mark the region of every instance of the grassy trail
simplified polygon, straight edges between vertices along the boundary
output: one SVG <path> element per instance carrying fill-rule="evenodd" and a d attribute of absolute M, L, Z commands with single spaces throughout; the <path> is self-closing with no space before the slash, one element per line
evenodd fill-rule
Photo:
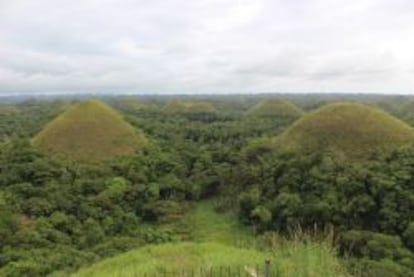
<path fill-rule="evenodd" d="M 185 220 L 188 225 L 189 225 L 191 234 L 195 241 L 200 242 L 213 242 L 231 245 L 238 241 L 253 240 L 254 236 L 253 232 L 246 226 L 242 225 L 234 214 L 228 213 L 219 213 L 215 212 L 212 203 L 207 201 L 196 204 Z"/>

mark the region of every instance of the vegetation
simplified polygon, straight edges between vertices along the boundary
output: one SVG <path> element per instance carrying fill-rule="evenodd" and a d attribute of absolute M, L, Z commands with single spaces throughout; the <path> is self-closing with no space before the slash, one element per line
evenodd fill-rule
<path fill-rule="evenodd" d="M 76 160 L 88 160 L 92 161 L 106 159 L 119 155 L 131 154 L 145 145 L 146 141 L 144 136 L 127 123 L 123 121 L 122 117 L 109 107 L 101 102 L 93 100 L 89 100 L 78 104 L 70 108 L 49 123 L 45 127 L 33 140 L 34 145 L 47 153 L 58 154 Z"/>
<path fill-rule="evenodd" d="M 145 108 L 145 105 L 144 105 L 137 100 L 133 98 L 128 97 L 124 97 L 120 99 L 118 100 L 120 101 L 115 101 L 114 105 L 116 106 L 120 106 L 119 108 L 123 109 L 121 108 L 127 109 L 133 111 L 139 110 Z"/>
<path fill-rule="evenodd" d="M 138 274 L 151 276 L 157 273 L 162 276 L 163 272 L 174 273 L 176 277 L 184 272 L 191 275 L 194 271 L 194 276 L 201 276 L 200 271 L 205 272 L 203 276 L 209 276 L 210 272 L 218 276 L 230 271 L 234 274 L 238 272 L 245 276 L 250 272 L 255 272 L 257 267 L 261 274 L 263 270 L 263 261 L 270 258 L 278 263 L 271 267 L 271 272 L 278 273 L 278 276 L 347 276 L 343 269 L 330 250 L 319 244 L 287 244 L 275 249 L 275 252 L 268 252 L 249 249 L 238 248 L 215 243 L 181 243 L 177 244 L 165 244 L 138 249 L 98 263 L 89 268 L 81 269 L 78 273 L 71 275 L 75 277 L 90 276 L 134 276 Z"/>
<path fill-rule="evenodd" d="M 214 118 L 217 112 L 215 108 L 211 103 L 205 102 L 194 102 L 186 101 L 186 102 L 175 100 L 168 102 L 163 109 L 165 113 L 183 115 L 191 119 L 200 120 L 206 120 L 208 121 Z"/>
<path fill-rule="evenodd" d="M 252 232 L 238 222 L 232 213 L 220 214 L 214 212 L 211 203 L 202 202 L 197 204 L 185 219 L 191 226 L 191 234 L 196 242 L 189 242 L 171 243 L 147 246 L 103 261 L 82 269 L 71 276 L 133 276 L 146 274 L 150 276 L 157 274 L 161 275 L 165 272 L 172 273 L 178 276 L 184 272 L 196 276 L 215 274 L 224 274 L 229 271 L 244 275 L 257 270 L 262 273 L 264 268 L 264 261 L 269 259 L 276 263 L 271 266 L 272 273 L 277 273 L 281 276 L 347 276 L 345 269 L 338 261 L 328 240 L 320 241 L 314 241 L 309 237 L 304 236 L 290 242 L 273 233 L 267 233 L 260 237 L 255 239 Z"/>
<path fill-rule="evenodd" d="M 288 101 L 272 99 L 273 100 L 263 100 L 258 103 L 248 110 L 247 115 L 252 116 L 266 117 L 281 118 L 296 119 L 302 116 L 303 112 L 302 110 L 290 102 Z"/>
<path fill-rule="evenodd" d="M 259 154 L 260 158 L 252 159 L 242 167 L 245 171 L 239 184 L 243 188 L 240 192 L 240 216 L 261 231 L 276 230 L 288 233 L 299 226 L 305 230 L 323 230 L 334 227 L 341 255 L 350 256 L 351 269 L 363 272 L 363 276 L 411 276 L 414 268 L 414 258 L 410 241 L 412 227 L 411 223 L 414 219 L 413 207 L 414 191 L 412 184 L 414 178 L 412 167 L 414 159 L 412 148 L 402 148 L 372 161 L 359 161 L 338 159 L 335 155 L 319 152 L 306 155 L 302 152 L 289 153 L 272 150 L 264 154 Z"/>
<path fill-rule="evenodd" d="M 170 100 L 163 108 L 163 110 L 164 112 L 173 114 L 176 113 L 183 113 L 187 106 L 187 105 L 185 102 L 177 100 Z"/>
<path fill-rule="evenodd" d="M 277 139 L 277 143 L 281 146 L 288 148 L 297 148 L 308 153 L 322 151 L 329 151 L 334 153 L 339 156 L 345 156 L 351 158 L 368 158 L 379 153 L 383 153 L 414 142 L 414 129 L 403 122 L 376 108 L 362 104 L 356 103 L 337 103 L 324 106 L 317 110 L 308 114 L 296 122 L 279 137 Z"/>
<path fill-rule="evenodd" d="M 229 245 L 236 245 L 250 242 L 254 235 L 253 231 L 240 223 L 237 219 L 236 214 L 232 212 L 220 213 L 220 214 L 214 211 L 214 205 L 206 202 L 201 202 L 194 207 L 185 218 L 185 222 L 189 225 L 191 231 L 192 239 L 198 242 L 216 242 Z"/>
<path fill-rule="evenodd" d="M 30 138 L 34 136 L 47 122 L 66 109 L 68 105 L 67 103 L 60 101 L 45 102 L 31 101 L 26 101 L 14 105 L 10 104 L 1 105 L 3 112 L 0 112 L 0 139 L 6 140 L 12 137 L 23 137 Z"/>
<path fill-rule="evenodd" d="M 411 144 L 413 130 L 406 124 L 370 104 L 387 103 L 394 108 L 400 100 L 380 96 L 348 96 L 366 104 L 348 103 L 325 104 L 345 96 L 293 95 L 285 98 L 307 111 L 315 109 L 296 121 L 292 119 L 256 116 L 246 116 L 246 111 L 257 102 L 258 97 L 207 96 L 178 98 L 183 102 L 204 102 L 217 108 L 214 116 L 190 116 L 180 113 L 168 113 L 163 109 L 170 98 L 143 96 L 139 98 L 140 108 L 132 108 L 119 98 L 111 97 L 102 98 L 107 104 L 91 100 L 72 106 L 73 99 L 47 101 L 29 100 L 4 104 L 8 108 L 0 116 L 0 276 L 83 276 L 87 275 L 106 276 L 162 272 L 166 270 L 195 270 L 202 266 L 208 270 L 220 270 L 220 266 L 230 266 L 236 270 L 254 267 L 268 257 L 282 276 L 414 276 L 414 148 Z M 115 138 L 124 132 L 138 137 L 138 143 L 125 155 L 112 154 L 119 145 L 110 143 L 103 148 L 94 134 Z M 81 159 L 78 151 L 63 143 L 63 136 L 53 136 L 59 130 L 78 133 L 71 138 L 82 143 L 88 158 Z M 47 141 L 51 145 L 57 145 L 72 155 L 52 155 L 39 144 Z M 88 147 L 99 150 L 99 159 L 87 152 Z M 85 126 L 79 130 L 72 126 Z"/>

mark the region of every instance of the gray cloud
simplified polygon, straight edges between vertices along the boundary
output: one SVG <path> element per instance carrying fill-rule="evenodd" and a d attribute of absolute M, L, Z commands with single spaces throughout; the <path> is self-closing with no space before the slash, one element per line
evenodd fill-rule
<path fill-rule="evenodd" d="M 394 92 L 407 93 L 414 92 L 414 37 L 414 2 L 406 0 L 218 0 L 187 1 L 183 0 L 156 0 L 152 1 L 136 0 L 72 0 L 1 0 L 0 5 L 0 93 L 17 92 L 77 91 L 94 92 L 217 93 L 234 92 L 285 91 L 317 91 Z"/>

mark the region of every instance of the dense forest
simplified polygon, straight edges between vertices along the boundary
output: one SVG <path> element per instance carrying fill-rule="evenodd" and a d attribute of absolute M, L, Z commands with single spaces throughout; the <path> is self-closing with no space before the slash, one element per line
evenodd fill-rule
<path fill-rule="evenodd" d="M 185 216 L 197 203 L 208 201 L 218 213 L 234 212 L 239 223 L 252 230 L 257 238 L 273 233 L 289 238 L 296 232 L 324 236 L 332 233 L 336 253 L 351 276 L 414 276 L 414 128 L 414 98 L 402 96 L 392 97 L 377 95 L 320 95 L 178 96 L 105 96 L 100 98 L 126 122 L 123 130 L 112 116 L 93 123 L 110 122 L 118 125 L 77 128 L 84 117 L 95 117 L 86 112 L 72 121 L 69 116 L 83 100 L 78 98 L 40 99 L 5 99 L 0 106 L 0 276 L 43 276 L 57 272 L 70 273 L 108 257 L 153 244 L 195 240 L 186 223 Z M 100 147 L 101 137 L 119 127 L 119 133 L 134 130 L 140 137 L 139 143 L 128 141 L 129 149 L 119 148 L 123 141 Z M 55 135 L 65 124 L 78 124 L 70 130 L 71 142 L 80 138 L 88 142 L 95 135 L 97 139 L 71 157 L 72 146 Z M 100 153 L 99 158 L 88 159 L 82 154 L 96 151 Z M 92 103 L 93 109 L 106 110 Z"/>

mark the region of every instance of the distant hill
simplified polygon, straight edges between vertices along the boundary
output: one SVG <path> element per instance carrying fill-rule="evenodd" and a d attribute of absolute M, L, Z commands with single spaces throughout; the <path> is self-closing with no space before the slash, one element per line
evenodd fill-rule
<path fill-rule="evenodd" d="M 300 108 L 288 101 L 271 99 L 263 100 L 258 103 L 248 110 L 247 115 L 251 116 L 266 117 L 284 118 L 291 119 L 296 119 L 302 116 L 303 112 Z"/>
<path fill-rule="evenodd" d="M 125 97 L 120 100 L 120 104 L 126 108 L 132 110 L 137 110 L 142 109 L 145 105 L 143 104 L 139 101 L 133 98 L 129 98 Z"/>
<path fill-rule="evenodd" d="M 185 116 L 191 119 L 200 120 L 208 120 L 214 118 L 217 113 L 216 109 L 211 103 L 198 101 L 196 102 L 173 100 L 165 105 L 163 109 L 165 113 L 173 114 L 177 114 Z"/>
<path fill-rule="evenodd" d="M 74 160 L 81 160 L 90 161 L 108 159 L 120 155 L 130 154 L 145 145 L 146 141 L 144 136 L 123 120 L 119 114 L 107 105 L 97 100 L 89 100 L 75 105 L 69 108 L 63 113 L 46 125 L 41 132 L 37 134 L 33 140 L 34 145 L 47 153 L 58 154 Z"/>
<path fill-rule="evenodd" d="M 184 112 L 184 113 L 189 114 L 195 114 L 199 113 L 200 114 L 204 113 L 205 114 L 215 114 L 217 111 L 215 107 L 210 103 L 204 102 L 191 102 L 186 104 Z"/>
<path fill-rule="evenodd" d="M 334 103 L 322 107 L 304 116 L 296 122 L 283 133 L 276 138 L 276 143 L 286 149 L 296 149 L 306 151 L 329 151 L 350 158 L 366 158 L 375 153 L 388 151 L 400 146 L 414 143 L 414 129 L 402 121 L 375 107 L 362 104 L 352 103 Z"/>
<path fill-rule="evenodd" d="M 182 114 L 189 113 L 216 113 L 217 111 L 215 107 L 210 103 L 206 102 L 198 101 L 197 102 L 189 101 L 171 100 L 163 108 L 164 112 L 173 113 L 184 113 Z"/>
<path fill-rule="evenodd" d="M 187 107 L 187 105 L 185 102 L 177 100 L 171 100 L 163 107 L 163 111 L 167 113 L 183 113 Z"/>

